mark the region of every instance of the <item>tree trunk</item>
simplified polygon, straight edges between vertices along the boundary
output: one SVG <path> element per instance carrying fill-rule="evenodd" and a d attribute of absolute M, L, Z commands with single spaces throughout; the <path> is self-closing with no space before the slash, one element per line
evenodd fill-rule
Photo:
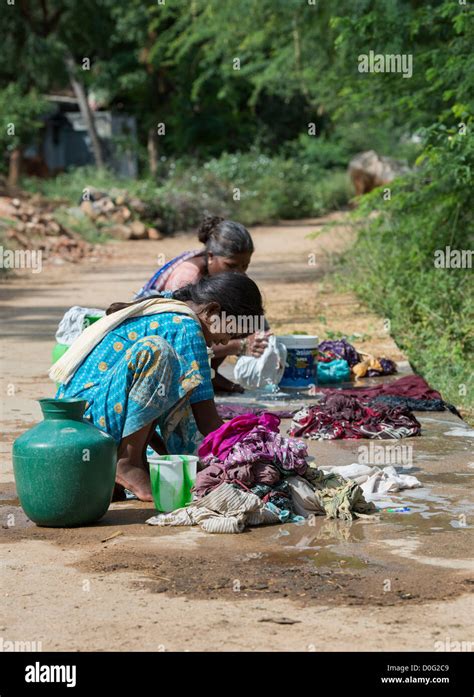
<path fill-rule="evenodd" d="M 11 153 L 9 159 L 9 171 L 8 176 L 7 185 L 9 189 L 13 189 L 17 187 L 19 180 L 21 169 L 22 153 L 20 148 L 15 148 Z"/>
<path fill-rule="evenodd" d="M 156 176 L 158 169 L 158 140 L 156 131 L 154 127 L 151 127 L 148 132 L 147 148 L 148 152 L 148 158 L 149 168 L 150 174 L 154 177 Z"/>
<path fill-rule="evenodd" d="M 78 101 L 81 114 L 85 122 L 91 140 L 93 153 L 96 166 L 100 168 L 104 168 L 104 162 L 101 144 L 97 132 L 93 115 L 88 102 L 84 86 L 76 74 L 76 68 L 74 60 L 72 56 L 68 55 L 64 58 L 71 85 Z"/>

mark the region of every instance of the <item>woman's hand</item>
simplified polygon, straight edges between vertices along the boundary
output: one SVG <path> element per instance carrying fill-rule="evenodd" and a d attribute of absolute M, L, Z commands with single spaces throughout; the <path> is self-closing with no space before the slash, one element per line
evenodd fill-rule
<path fill-rule="evenodd" d="M 246 355 L 256 357 L 260 357 L 265 350 L 268 344 L 268 336 L 272 333 L 269 331 L 264 332 L 260 332 L 252 335 L 248 337 L 247 342 L 247 348 Z"/>

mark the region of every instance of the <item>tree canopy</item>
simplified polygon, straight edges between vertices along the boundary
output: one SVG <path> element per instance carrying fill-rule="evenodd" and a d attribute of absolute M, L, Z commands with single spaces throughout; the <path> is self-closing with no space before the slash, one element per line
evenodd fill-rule
<path fill-rule="evenodd" d="M 462 0 L 347 0 L 336 3 L 307 0 L 167 0 L 163 2 L 134 0 L 119 4 L 113 0 L 19 0 L 13 5 L 3 5 L 0 33 L 3 59 L 0 69 L 0 85 L 15 82 L 23 94 L 35 89 L 42 94 L 69 86 L 69 77 L 63 57 L 71 53 L 79 69 L 87 58 L 90 69 L 80 70 L 85 87 L 101 96 L 105 104 L 136 115 L 140 142 L 144 144 L 159 122 L 166 125 L 166 137 L 159 142 L 164 153 L 216 156 L 224 151 L 249 150 L 254 144 L 273 153 L 294 142 L 315 148 L 307 137 L 308 123 L 314 123 L 323 153 L 327 140 L 334 148 L 333 160 L 372 145 L 392 152 L 401 138 L 411 136 L 416 129 L 440 122 L 450 125 L 468 118 L 472 111 L 474 71 L 472 5 Z M 414 70 L 408 80 L 398 73 L 360 73 L 357 57 L 370 51 L 381 54 L 410 54 Z"/>

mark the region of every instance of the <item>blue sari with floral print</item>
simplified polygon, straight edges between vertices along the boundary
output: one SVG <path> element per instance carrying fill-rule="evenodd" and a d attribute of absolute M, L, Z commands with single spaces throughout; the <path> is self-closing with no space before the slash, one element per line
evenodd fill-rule
<path fill-rule="evenodd" d="M 112 331 L 95 347 L 78 368 L 68 384 L 60 385 L 56 397 L 85 399 L 87 403 L 85 415 L 94 425 L 110 434 L 119 443 L 121 439 L 156 421 L 158 433 L 163 439 L 169 453 L 194 453 L 202 437 L 192 415 L 191 405 L 214 397 L 207 348 L 199 321 L 186 315 L 170 312 L 126 320 Z"/>

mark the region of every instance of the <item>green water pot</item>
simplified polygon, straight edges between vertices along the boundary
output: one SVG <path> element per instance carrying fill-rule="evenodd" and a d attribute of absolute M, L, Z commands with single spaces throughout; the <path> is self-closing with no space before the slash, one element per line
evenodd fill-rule
<path fill-rule="evenodd" d="M 40 399 L 39 403 L 43 412 L 44 420 L 20 436 L 13 444 L 13 465 L 18 497 L 27 516 L 39 526 L 60 527 L 80 526 L 95 522 L 105 514 L 111 501 L 115 481 L 116 459 L 116 445 L 114 439 L 83 418 L 86 402 L 78 399 Z"/>

